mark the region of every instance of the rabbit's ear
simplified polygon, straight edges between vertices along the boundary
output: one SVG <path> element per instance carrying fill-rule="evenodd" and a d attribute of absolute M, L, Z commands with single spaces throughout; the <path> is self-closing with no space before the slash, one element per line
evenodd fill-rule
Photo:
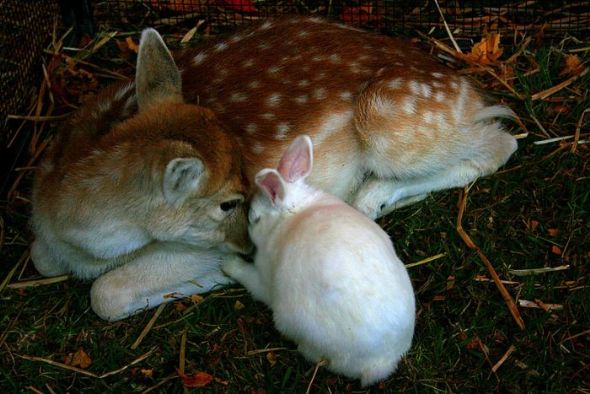
<path fill-rule="evenodd" d="M 136 87 L 139 110 L 143 111 L 152 105 L 164 102 L 183 102 L 181 76 L 171 54 L 159 33 L 155 29 L 148 28 L 143 31 L 141 37 L 137 62 L 136 77 Z"/>
<path fill-rule="evenodd" d="M 287 182 L 291 183 L 308 176 L 311 172 L 313 164 L 313 145 L 310 137 L 306 135 L 300 135 L 294 140 L 283 155 L 279 163 L 278 171 Z"/>
<path fill-rule="evenodd" d="M 272 169 L 266 169 L 260 171 L 256 176 L 255 181 L 258 186 L 264 191 L 269 198 L 273 205 L 278 201 L 282 201 L 285 196 L 285 186 L 284 181 L 281 176 L 276 170 Z"/>

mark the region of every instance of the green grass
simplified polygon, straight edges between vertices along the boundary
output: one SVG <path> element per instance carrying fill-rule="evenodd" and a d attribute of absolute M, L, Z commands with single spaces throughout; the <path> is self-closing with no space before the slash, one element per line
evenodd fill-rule
<path fill-rule="evenodd" d="M 557 117 L 551 112 L 552 102 L 509 100 L 532 133 L 520 143 L 520 148 L 502 172 L 478 181 L 471 189 L 462 226 L 492 262 L 501 279 L 517 282 L 506 286 L 514 298 L 562 305 L 564 309 L 548 312 L 541 309 L 519 308 L 527 328 L 520 331 L 493 282 L 476 280 L 490 275 L 474 250 L 469 249 L 455 230 L 460 190 L 438 192 L 422 202 L 398 211 L 378 221 L 390 234 L 400 258 L 409 263 L 444 252 L 446 257 L 409 269 L 416 293 L 418 313 L 414 345 L 391 379 L 369 390 L 361 390 L 359 383 L 320 369 L 313 383 L 313 393 L 394 392 L 433 392 L 584 393 L 590 391 L 590 334 L 579 335 L 590 328 L 590 145 L 580 145 L 574 155 L 568 147 L 546 159 L 560 144 L 532 145 L 533 141 L 544 138 L 530 115 L 534 115 L 552 136 L 573 135 L 581 112 L 590 106 L 588 75 L 557 94 L 571 110 Z M 198 305 L 187 299 L 167 306 L 137 350 L 130 348 L 154 314 L 153 310 L 117 323 L 102 322 L 89 307 L 89 282 L 71 281 L 20 290 L 4 289 L 0 294 L 0 392 L 40 391 L 61 393 L 72 392 L 106 393 L 140 392 L 153 387 L 155 392 L 178 393 L 186 392 L 178 373 L 183 333 L 186 333 L 185 373 L 206 372 L 218 379 L 196 392 L 305 393 L 315 368 L 296 353 L 294 344 L 285 340 L 274 330 L 269 310 L 255 301 L 239 286 L 209 294 Z M 27 227 L 30 205 L 18 198 L 2 204 L 4 238 L 0 255 L 0 278 L 4 279 L 26 250 L 31 237 Z M 539 64 L 539 73 L 525 76 L 532 66 L 524 57 L 516 67 L 515 90 L 528 95 L 546 89 L 564 79 L 557 74 L 562 66 L 564 53 L 553 46 L 524 52 Z M 88 371 L 98 375 L 121 368 L 153 349 L 149 358 L 103 380 L 23 357 L 29 355 L 60 362 L 81 348 L 93 359 Z M 512 275 L 509 270 L 563 265 L 568 264 L 568 270 L 523 277 Z M 22 273 L 19 266 L 12 281 L 38 277 L 30 261 Z M 491 369 L 513 345 L 514 350 L 496 372 Z M 29 195 L 30 176 L 18 191 L 23 198 Z M 583 139 L 588 139 L 590 115 L 582 125 Z M 589 52 L 581 52 L 580 57 L 587 62 Z"/>

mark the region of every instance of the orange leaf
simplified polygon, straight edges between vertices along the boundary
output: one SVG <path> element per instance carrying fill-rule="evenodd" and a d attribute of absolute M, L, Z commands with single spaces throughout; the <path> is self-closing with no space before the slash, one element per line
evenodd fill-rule
<path fill-rule="evenodd" d="M 560 255 L 562 254 L 562 251 L 560 247 L 556 245 L 554 245 L 551 247 L 551 251 L 553 254 Z"/>
<path fill-rule="evenodd" d="M 549 228 L 547 231 L 549 236 L 554 237 L 558 235 L 559 234 L 559 230 L 554 228 Z"/>
<path fill-rule="evenodd" d="M 472 63 L 476 63 L 482 65 L 488 65 L 496 63 L 496 62 L 502 54 L 503 50 L 500 46 L 500 34 L 494 32 L 488 34 L 478 43 L 473 46 L 471 52 L 467 54 L 463 54 L 461 57 L 467 61 Z"/>
<path fill-rule="evenodd" d="M 196 294 L 194 294 L 190 296 L 191 301 L 195 304 L 197 304 L 201 303 L 204 299 L 204 297 L 200 295 Z"/>
<path fill-rule="evenodd" d="M 68 357 L 66 360 L 71 362 L 68 364 L 74 367 L 79 367 L 83 369 L 85 369 L 89 367 L 92 363 L 91 359 L 88 355 L 83 349 L 79 349 L 78 351 L 74 353 L 70 360 Z"/>
<path fill-rule="evenodd" d="M 573 54 L 574 55 L 565 55 L 565 64 L 564 68 L 560 71 L 559 76 L 572 76 L 577 75 L 583 72 L 586 68 L 580 59 L 577 55 Z"/>
<path fill-rule="evenodd" d="M 126 43 L 128 48 L 132 51 L 136 53 L 138 53 L 139 50 L 139 46 L 135 43 L 131 37 L 127 37 L 125 40 Z"/>
<path fill-rule="evenodd" d="M 178 374 L 182 380 L 184 387 L 193 388 L 197 388 L 204 387 L 210 384 L 214 380 L 213 376 L 205 372 L 197 372 L 191 375 Z"/>
<path fill-rule="evenodd" d="M 144 377 L 148 378 L 152 378 L 153 376 L 153 368 L 142 368 L 141 367 L 140 372 Z"/>
<path fill-rule="evenodd" d="M 275 353 L 271 352 L 269 352 L 266 354 L 266 358 L 268 362 L 269 362 L 271 366 L 273 366 L 275 365 L 277 361 L 277 357 L 276 357 Z"/>

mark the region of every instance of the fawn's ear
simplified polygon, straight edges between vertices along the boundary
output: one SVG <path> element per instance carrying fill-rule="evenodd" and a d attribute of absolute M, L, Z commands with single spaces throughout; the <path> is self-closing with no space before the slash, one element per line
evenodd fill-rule
<path fill-rule="evenodd" d="M 182 93 L 182 85 L 181 76 L 171 54 L 163 40 L 156 30 L 149 28 L 143 31 L 141 37 L 137 61 L 136 76 L 136 87 L 137 99 L 140 113 L 151 105 L 165 102 L 183 102 Z"/>
<path fill-rule="evenodd" d="M 313 145 L 310 137 L 306 135 L 300 135 L 292 142 L 280 160 L 278 167 L 278 171 L 287 182 L 291 183 L 308 176 L 311 172 L 313 164 Z"/>
<path fill-rule="evenodd" d="M 195 191 L 200 187 L 201 181 L 204 175 L 205 169 L 202 161 L 196 158 L 175 158 L 167 164 L 164 175 L 163 186 L 164 197 L 169 203 L 174 205 L 182 202 Z"/>
<path fill-rule="evenodd" d="M 276 170 L 272 169 L 263 169 L 256 175 L 255 180 L 256 184 L 264 191 L 269 198 L 273 205 L 278 201 L 282 201 L 285 196 L 285 185 L 284 181 L 281 176 Z"/>

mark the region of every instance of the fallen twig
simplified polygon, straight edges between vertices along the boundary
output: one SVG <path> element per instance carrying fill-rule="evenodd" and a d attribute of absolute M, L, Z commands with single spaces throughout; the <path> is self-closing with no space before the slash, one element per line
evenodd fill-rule
<path fill-rule="evenodd" d="M 58 283 L 69 280 L 72 276 L 65 274 L 67 275 L 63 275 L 39 279 L 9 283 L 6 288 L 17 289 L 23 288 L 34 287 Z"/>
<path fill-rule="evenodd" d="M 439 259 L 447 255 L 445 254 L 447 253 L 441 253 L 424 259 L 417 262 L 405 264 L 406 269 L 407 268 L 410 268 L 428 263 L 429 262 Z"/>
<path fill-rule="evenodd" d="M 149 351 L 141 356 L 137 358 L 130 363 L 122 367 L 112 371 L 99 375 L 92 372 L 48 359 L 42 357 L 25 355 L 16 355 L 19 357 L 31 361 L 37 362 L 41 362 L 60 368 L 83 374 L 83 375 L 99 379 L 101 379 L 117 374 L 142 361 L 148 358 L 156 349 L 155 347 Z"/>
<path fill-rule="evenodd" d="M 168 303 L 164 303 L 159 305 L 154 314 L 148 323 L 144 328 L 134 343 L 132 344 L 131 349 L 134 350 L 139 346 L 145 337 L 149 332 L 152 328 L 155 322 L 160 315 Z"/>
<path fill-rule="evenodd" d="M 574 139 L 571 150 L 572 153 L 575 153 L 577 149 L 578 144 L 580 143 L 580 139 L 581 129 L 585 115 L 590 112 L 590 108 L 586 108 L 582 113 L 580 116 L 579 120 L 578 120 L 575 132 Z"/>
<path fill-rule="evenodd" d="M 550 88 L 534 94 L 530 97 L 533 101 L 538 100 L 543 100 L 570 85 L 578 79 L 584 76 L 588 72 L 588 68 L 586 68 L 578 74 L 573 76 L 562 82 Z"/>
<path fill-rule="evenodd" d="M 519 306 L 527 308 L 533 308 L 542 309 L 548 312 L 556 310 L 561 310 L 563 309 L 563 305 L 559 304 L 550 304 L 542 302 L 539 300 L 532 301 L 523 299 L 519 299 L 518 302 L 519 302 Z"/>
<path fill-rule="evenodd" d="M 478 255 L 488 270 L 490 274 L 508 307 L 510 312 L 521 330 L 525 330 L 525 324 L 515 303 L 510 294 L 500 279 L 492 264 L 477 245 L 473 242 L 469 236 L 464 230 L 462 226 L 462 220 L 466 205 L 468 193 L 468 187 L 466 186 L 460 196 L 459 209 L 456 230 L 469 248 L 475 250 Z"/>
<path fill-rule="evenodd" d="M 518 276 L 525 276 L 534 275 L 551 272 L 552 272 L 570 269 L 570 265 L 561 265 L 563 266 L 551 267 L 547 267 L 528 269 L 523 269 L 509 270 L 509 273 Z"/>
<path fill-rule="evenodd" d="M 311 392 L 311 388 L 316 376 L 318 371 L 320 367 L 328 364 L 327 360 L 323 359 L 319 360 L 321 361 L 318 361 L 314 369 L 314 371 L 307 388 L 306 393 L 307 394 L 308 394 Z"/>
<path fill-rule="evenodd" d="M 516 349 L 517 348 L 513 345 L 511 345 L 504 355 L 500 358 L 496 364 L 492 367 L 492 372 L 495 373 L 503 364 L 508 358 Z"/>

